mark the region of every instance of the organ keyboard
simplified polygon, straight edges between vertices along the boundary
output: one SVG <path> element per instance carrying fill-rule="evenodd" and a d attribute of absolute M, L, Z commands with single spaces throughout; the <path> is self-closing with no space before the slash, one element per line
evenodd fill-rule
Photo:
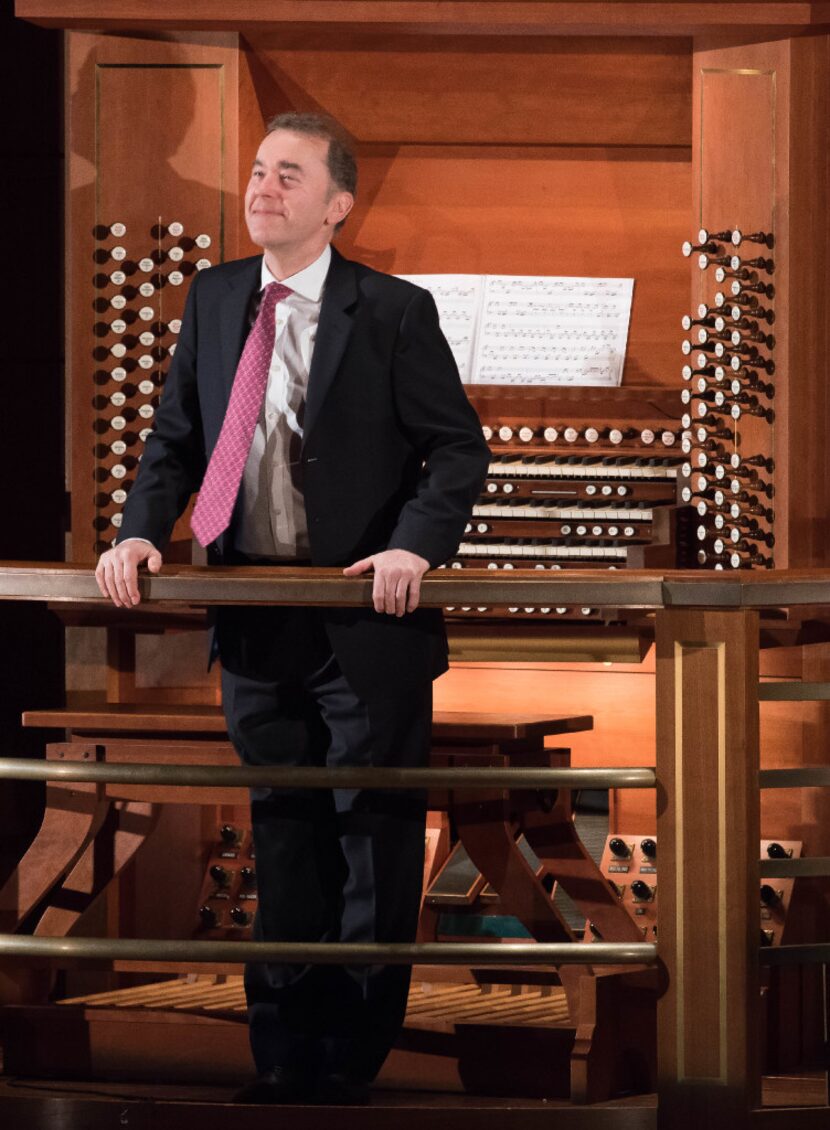
<path fill-rule="evenodd" d="M 640 459 L 635 456 L 604 458 L 600 456 L 558 456 L 544 455 L 519 458 L 497 457 L 490 463 L 489 476 L 505 475 L 518 476 L 588 479 L 595 478 L 618 479 L 658 480 L 674 481 L 677 477 L 679 464 L 683 461 L 669 457 Z"/>
<path fill-rule="evenodd" d="M 484 436 L 494 449 L 484 486 L 450 568 L 534 569 L 647 567 L 650 563 L 682 568 L 694 564 L 692 510 L 678 493 L 684 478 L 685 455 L 678 441 L 679 403 L 654 389 L 623 389 L 561 390 L 542 398 L 524 399 L 507 392 L 472 398 L 482 420 Z M 446 611 L 476 615 L 544 614 L 584 621 L 585 609 L 462 609 Z M 658 435 L 662 446 L 657 452 L 653 445 Z"/>
<path fill-rule="evenodd" d="M 489 543 L 462 542 L 459 546 L 458 556 L 486 556 L 558 558 L 584 558 L 625 561 L 625 547 L 617 546 L 585 545 L 554 545 L 534 543 L 525 543 L 520 540 Z"/>
<path fill-rule="evenodd" d="M 651 521 L 654 509 L 643 507 L 607 507 L 603 505 L 571 508 L 563 507 L 535 506 L 525 503 L 518 505 L 499 503 L 477 504 L 473 510 L 473 517 L 521 517 L 594 520 Z"/>

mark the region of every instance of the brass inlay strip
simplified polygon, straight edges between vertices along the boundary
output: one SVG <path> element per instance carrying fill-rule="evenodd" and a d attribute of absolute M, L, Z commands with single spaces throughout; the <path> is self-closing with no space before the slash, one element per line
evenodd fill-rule
<path fill-rule="evenodd" d="M 728 1078 L 728 993 L 729 971 L 726 941 L 728 925 L 727 918 L 727 894 L 728 834 L 726 800 L 727 796 L 726 707 L 726 644 L 722 642 L 715 645 L 717 668 L 717 691 L 718 820 L 718 923 L 717 938 L 719 961 L 719 992 L 720 1081 L 725 1084 Z"/>
<path fill-rule="evenodd" d="M 676 1041 L 677 1075 L 678 1080 L 685 1078 L 685 1012 L 682 971 L 685 963 L 685 953 L 683 929 L 685 901 L 684 896 L 685 850 L 683 812 L 684 798 L 683 775 L 683 661 L 684 649 L 679 640 L 674 642 L 674 688 L 675 692 L 674 715 L 674 747 L 675 753 L 674 776 L 675 824 L 675 892 L 676 898 L 675 917 L 676 971 L 679 990 L 676 994 Z"/>

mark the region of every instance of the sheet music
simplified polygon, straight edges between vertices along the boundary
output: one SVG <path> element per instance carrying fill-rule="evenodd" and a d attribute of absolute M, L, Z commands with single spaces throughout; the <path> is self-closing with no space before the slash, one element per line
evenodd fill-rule
<path fill-rule="evenodd" d="M 621 383 L 629 325 L 634 279 L 559 277 L 446 275 L 408 275 L 402 277 L 431 291 L 436 301 L 442 328 L 450 344 L 464 383 L 534 385 L 615 386 Z"/>
<path fill-rule="evenodd" d="M 441 328 L 453 352 L 463 383 L 470 383 L 472 379 L 472 367 L 481 301 L 484 288 L 484 276 L 463 274 L 459 275 L 426 274 L 398 276 L 430 291 L 437 305 Z"/>
<path fill-rule="evenodd" d="M 473 365 L 474 381 L 484 384 L 551 385 L 591 385 L 614 386 L 621 384 L 633 291 L 633 279 L 608 279 L 565 277 L 487 276 Z"/>

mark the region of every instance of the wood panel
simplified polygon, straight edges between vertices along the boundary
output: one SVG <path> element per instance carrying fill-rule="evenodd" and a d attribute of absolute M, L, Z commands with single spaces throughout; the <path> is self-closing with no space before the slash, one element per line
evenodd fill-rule
<path fill-rule="evenodd" d="M 258 85 L 262 104 L 287 99 L 295 108 L 323 110 L 334 115 L 363 144 L 494 144 L 688 147 L 691 136 L 691 45 L 688 39 L 501 37 L 497 40 L 450 36 L 422 38 L 354 32 L 336 35 L 287 30 L 248 37 L 259 62 Z"/>
<path fill-rule="evenodd" d="M 660 848 L 660 907 L 668 927 L 660 930 L 660 955 L 672 988 L 658 1003 L 660 1098 L 657 1125 L 674 1130 L 692 1130 L 703 1123 L 745 1126 L 747 1114 L 760 1101 L 758 1014 L 757 855 L 759 835 L 756 775 L 758 763 L 757 650 L 757 613 L 661 612 L 657 615 L 657 705 L 658 833 Z"/>
<path fill-rule="evenodd" d="M 830 35 L 789 42 L 789 90 L 788 169 L 789 231 L 783 232 L 789 247 L 787 266 L 789 316 L 787 365 L 790 377 L 790 392 L 786 420 L 779 419 L 777 432 L 787 431 L 782 446 L 789 522 L 788 556 L 782 564 L 830 565 L 830 541 L 827 534 L 830 517 L 830 456 L 826 437 L 830 419 L 830 225 Z"/>
<path fill-rule="evenodd" d="M 128 270 L 127 286 L 136 287 L 153 279 L 152 271 L 139 265 L 161 251 L 161 238 L 153 229 L 177 221 L 188 238 L 205 233 L 212 242 L 202 254 L 213 263 L 236 253 L 238 160 L 232 123 L 236 120 L 237 68 L 236 36 L 216 37 L 206 44 L 78 34 L 69 36 L 67 75 L 67 125 L 69 154 L 67 267 L 70 280 L 70 315 L 67 319 L 70 476 L 72 491 L 72 557 L 78 561 L 91 561 L 116 532 L 109 520 L 121 506 L 100 499 L 119 485 L 108 472 L 120 459 L 108 447 L 119 435 L 109 424 L 118 411 L 109 398 L 143 377 L 160 386 L 166 361 L 156 359 L 151 369 L 136 369 L 120 382 L 112 376 L 119 363 L 110 351 L 123 343 L 117 330 L 103 331 L 118 315 L 106 304 L 124 285 L 106 281 L 122 265 Z M 181 316 L 187 289 L 185 285 L 158 285 L 151 298 L 139 297 L 130 304 L 152 309 L 152 318 L 165 324 Z M 151 324 L 139 321 L 126 327 L 135 336 Z M 119 237 L 107 230 L 115 222 L 125 226 Z M 118 246 L 127 259 L 108 256 Z M 123 364 L 136 363 L 132 350 Z"/>
<path fill-rule="evenodd" d="M 564 34 L 585 35 L 598 33 L 629 35 L 633 33 L 688 35 L 707 29 L 766 29 L 793 33 L 830 20 L 830 6 L 826 2 L 729 0 L 713 4 L 711 0 L 590 0 L 583 2 L 552 0 L 458 0 L 451 4 L 437 4 L 432 0 L 271 0 L 266 6 L 259 0 L 237 0 L 231 12 L 225 0 L 132 0 L 128 5 L 114 0 L 17 0 L 16 13 L 46 26 L 75 27 L 229 29 L 304 24 L 318 25 L 346 24 L 392 28 L 409 32 L 466 30 L 478 34 L 549 34 L 551 26 Z"/>
<path fill-rule="evenodd" d="M 725 46 L 697 40 L 694 55 L 694 212 L 698 222 L 710 230 L 733 227 L 774 232 L 775 338 L 775 423 L 772 429 L 751 421 L 746 437 L 752 450 L 765 450 L 775 458 L 775 563 L 778 568 L 828 564 L 830 553 L 826 532 L 830 511 L 830 472 L 824 437 L 830 420 L 830 401 L 827 394 L 830 335 L 826 314 L 830 249 L 828 145 L 828 83 L 830 79 L 830 49 L 826 35 L 805 39 Z M 702 275 L 694 275 L 692 305 L 704 300 Z"/>
<path fill-rule="evenodd" d="M 576 713 L 592 713 L 595 725 L 592 731 L 552 740 L 549 745 L 567 745 L 571 750 L 571 763 L 576 767 L 600 766 L 617 767 L 655 764 L 654 712 L 655 708 L 654 657 L 653 648 L 642 664 L 456 664 L 435 685 L 435 710 L 512 710 L 518 714 L 563 708 Z M 616 831 L 653 830 L 657 821 L 654 790 L 614 790 L 611 795 L 611 830 Z"/>
<path fill-rule="evenodd" d="M 518 713 L 567 710 L 594 715 L 594 730 L 568 737 L 574 766 L 651 766 L 655 764 L 655 653 L 653 648 L 641 664 L 457 664 L 435 684 L 436 710 L 514 710 Z M 763 702 L 760 707 L 760 754 L 762 768 L 819 765 L 824 759 L 824 734 L 830 707 L 825 703 Z M 830 822 L 824 790 L 765 790 L 761 795 L 761 834 L 766 838 L 803 840 L 806 855 L 830 855 Z M 828 678 L 828 647 L 822 647 L 777 649 L 760 653 L 761 673 L 775 679 Z M 610 831 L 624 833 L 654 832 L 656 825 L 656 797 L 651 790 L 614 790 L 612 796 Z"/>

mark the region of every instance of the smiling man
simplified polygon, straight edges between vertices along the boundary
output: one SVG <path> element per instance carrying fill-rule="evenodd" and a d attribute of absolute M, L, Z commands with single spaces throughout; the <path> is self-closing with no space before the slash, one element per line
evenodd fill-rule
<path fill-rule="evenodd" d="M 101 592 L 121 608 L 138 605 L 137 568 L 158 572 L 175 521 L 198 490 L 191 524 L 211 563 L 339 565 L 347 576 L 373 573 L 373 609 L 223 608 L 216 613 L 216 643 L 222 664 L 223 705 L 230 735 L 242 761 L 249 765 L 423 766 L 428 758 L 432 680 L 448 666 L 441 612 L 418 607 L 422 576 L 454 553 L 486 473 L 488 453 L 427 291 L 342 258 L 330 244 L 355 202 L 357 171 L 349 140 L 332 119 L 290 112 L 272 120 L 254 161 L 244 205 L 249 232 L 264 254 L 199 272 L 191 287 L 177 349 L 115 547 L 102 555 L 96 572 Z M 425 796 L 368 791 L 259 789 L 251 797 L 259 899 L 254 934 L 267 941 L 408 942 L 415 937 L 422 883 Z M 245 971 L 251 1041 L 259 1078 L 237 1096 L 247 1102 L 361 1102 L 401 1027 L 409 979 L 408 967 L 357 968 L 250 964 Z"/>

